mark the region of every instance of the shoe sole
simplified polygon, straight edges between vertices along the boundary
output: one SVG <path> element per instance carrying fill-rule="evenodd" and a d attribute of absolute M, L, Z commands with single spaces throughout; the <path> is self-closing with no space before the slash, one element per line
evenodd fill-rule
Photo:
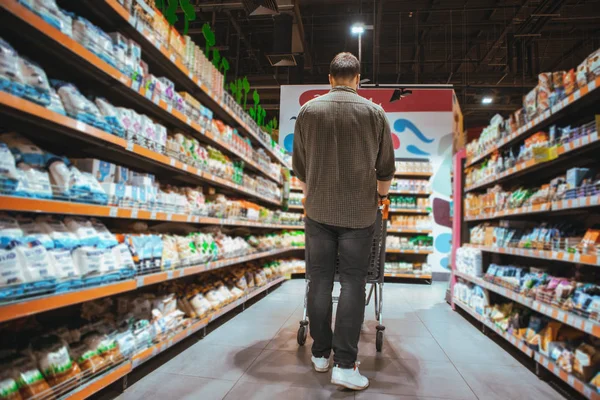
<path fill-rule="evenodd" d="M 369 383 L 368 382 L 366 386 L 362 387 L 355 385 L 342 381 L 331 379 L 331 383 L 351 390 L 360 391 L 367 389 L 369 387 Z"/>
<path fill-rule="evenodd" d="M 313 367 L 315 371 L 320 373 L 324 373 L 329 371 L 329 364 L 328 366 L 324 368 L 321 368 L 317 367 L 313 362 Z"/>

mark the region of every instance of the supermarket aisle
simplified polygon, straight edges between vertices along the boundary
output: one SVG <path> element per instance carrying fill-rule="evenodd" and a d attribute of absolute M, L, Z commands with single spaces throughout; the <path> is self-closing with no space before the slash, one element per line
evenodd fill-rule
<path fill-rule="evenodd" d="M 301 279 L 283 283 L 280 288 L 211 333 L 205 338 L 129 388 L 118 400 L 189 399 L 319 399 L 323 398 L 400 399 L 563 399 L 560 395 L 451 309 L 443 300 L 446 284 L 418 285 L 386 284 L 384 312 L 387 327 L 383 353 L 376 355 L 374 311 L 369 307 L 360 347 L 361 371 L 371 379 L 371 387 L 360 394 L 342 391 L 329 383 L 329 374 L 318 374 L 312 371 L 310 364 L 310 339 L 305 347 L 299 349 L 296 343 L 297 321 L 301 318 L 304 283 Z"/>

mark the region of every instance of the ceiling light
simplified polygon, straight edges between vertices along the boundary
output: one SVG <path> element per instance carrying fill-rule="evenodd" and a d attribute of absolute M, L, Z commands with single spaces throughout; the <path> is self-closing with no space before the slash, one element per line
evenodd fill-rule
<path fill-rule="evenodd" d="M 354 34 L 363 34 L 365 30 L 365 28 L 363 24 L 357 24 L 359 23 L 355 24 L 351 27 L 351 33 Z"/>
<path fill-rule="evenodd" d="M 493 101 L 492 97 L 491 97 L 485 96 L 487 97 L 483 97 L 481 103 L 484 104 L 491 104 Z"/>

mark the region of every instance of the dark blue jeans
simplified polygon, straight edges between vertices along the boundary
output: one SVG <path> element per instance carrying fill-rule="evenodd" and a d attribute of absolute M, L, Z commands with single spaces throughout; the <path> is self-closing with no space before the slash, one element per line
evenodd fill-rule
<path fill-rule="evenodd" d="M 353 368 L 358 354 L 358 344 L 364 316 L 366 295 L 365 291 L 369 260 L 374 232 L 374 225 L 363 229 L 354 229 L 330 226 L 305 218 L 306 234 L 306 263 L 310 280 L 307 306 L 310 325 L 310 333 L 314 341 L 312 349 L 313 357 L 329 357 L 333 348 L 334 354 L 334 364 L 342 368 Z M 339 255 L 339 278 L 341 285 L 341 291 L 337 308 L 335 329 L 332 333 L 332 293 L 336 268 L 336 260 Z"/>

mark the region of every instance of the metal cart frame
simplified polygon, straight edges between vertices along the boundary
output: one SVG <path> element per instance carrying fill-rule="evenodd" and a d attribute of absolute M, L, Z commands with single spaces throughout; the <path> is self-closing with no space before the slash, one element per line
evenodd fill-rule
<path fill-rule="evenodd" d="M 367 285 L 371 284 L 365 306 L 369 306 L 372 295 L 374 302 L 375 314 L 378 324 L 376 327 L 376 349 L 378 353 L 382 351 L 385 326 L 383 324 L 383 290 L 386 247 L 387 223 L 389 207 L 389 200 L 385 200 L 380 204 L 377 214 L 367 276 Z M 307 312 L 307 300 L 310 283 L 310 277 L 307 264 L 305 276 L 306 278 L 306 287 L 304 301 L 303 319 L 299 322 L 300 326 L 297 335 L 297 341 L 300 347 L 304 345 L 307 338 L 309 322 Z M 334 282 L 339 282 L 339 276 L 336 271 Z M 340 299 L 334 295 L 331 300 L 335 303 Z M 309 245 L 306 245 L 306 254 L 308 254 Z M 309 241 L 308 236 L 304 240 Z"/>

